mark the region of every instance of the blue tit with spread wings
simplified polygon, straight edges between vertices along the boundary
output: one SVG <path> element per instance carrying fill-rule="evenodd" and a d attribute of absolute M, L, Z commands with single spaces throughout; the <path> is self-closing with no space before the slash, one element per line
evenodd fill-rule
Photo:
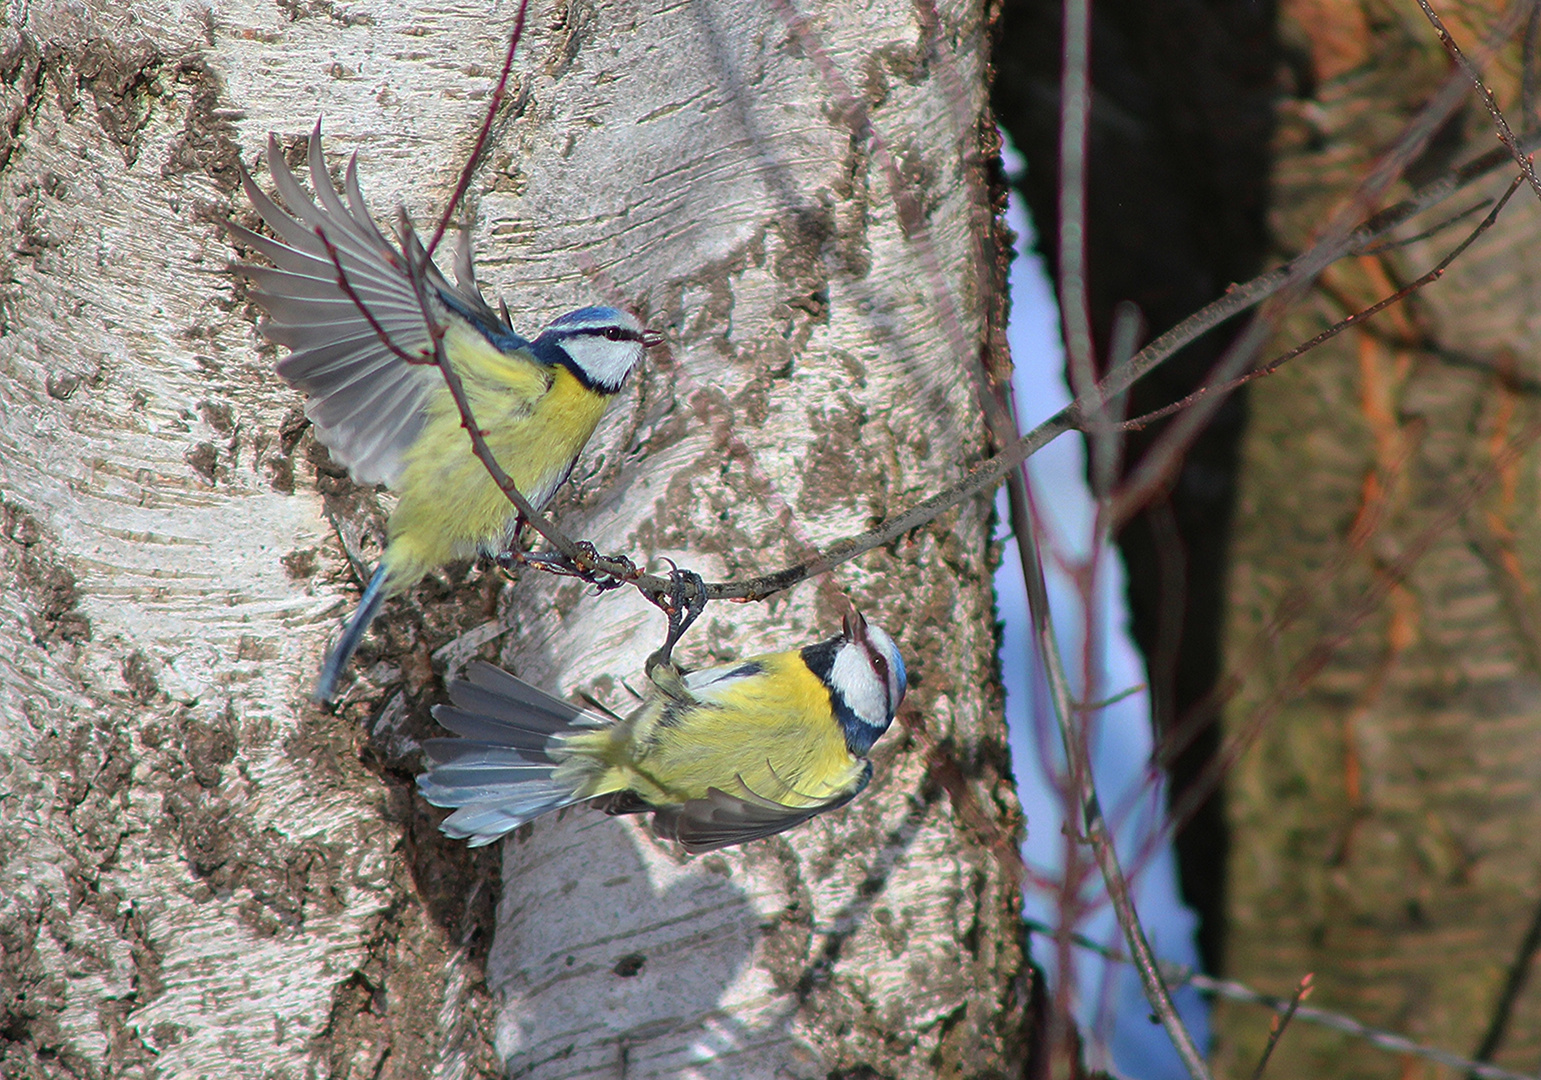
<path fill-rule="evenodd" d="M 429 571 L 461 557 L 502 554 L 516 541 L 520 522 L 513 506 L 478 459 L 442 374 L 434 364 L 432 337 L 402 252 L 377 228 L 359 188 L 356 154 L 347 167 L 340 195 L 326 170 L 318 123 L 309 141 L 308 158 L 314 201 L 290 171 L 275 138 L 269 137 L 267 163 L 282 206 L 264 194 L 243 168 L 243 188 L 274 237 L 229 222 L 229 233 L 273 265 L 238 263 L 232 270 L 254 286 L 249 297 L 268 313 L 257 329 L 290 352 L 276 365 L 279 376 L 307 396 L 305 411 L 319 439 L 358 484 L 383 484 L 400 496 L 389 520 L 384 553 L 356 612 L 324 665 L 314 696 L 328 702 L 346 665 L 384 600 L 413 586 Z M 533 340 L 523 338 L 485 302 L 476 285 L 468 247 L 462 246 L 454 285 L 429 261 L 423 275 L 431 317 L 443 330 L 444 356 L 463 382 L 473 414 L 500 466 L 537 511 L 546 505 L 569 474 L 607 407 L 657 338 L 629 313 L 608 307 L 587 307 L 558 317 Z"/>
<path fill-rule="evenodd" d="M 714 850 L 779 833 L 850 801 L 865 788 L 873 774 L 868 752 L 891 723 L 907 686 L 904 661 L 892 637 L 854 612 L 836 637 L 811 645 L 683 675 L 668 662 L 654 666 L 641 706 L 627 718 L 615 719 L 552 697 L 490 664 L 478 662 L 448 688 L 451 703 L 434 707 L 436 720 L 460 737 L 425 741 L 426 772 L 417 781 L 429 804 L 456 808 L 440 829 L 475 846 L 489 843 L 525 823 L 572 804 L 590 802 L 612 814 L 652 812 L 654 831 L 694 852 Z"/>

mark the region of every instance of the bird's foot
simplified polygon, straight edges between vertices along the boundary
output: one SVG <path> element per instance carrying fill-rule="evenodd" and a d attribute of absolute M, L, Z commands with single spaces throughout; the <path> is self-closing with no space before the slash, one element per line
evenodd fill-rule
<path fill-rule="evenodd" d="M 500 551 L 489 556 L 492 563 L 511 578 L 517 577 L 517 569 L 529 561 L 526 553 L 521 547 L 521 537 L 526 525 L 526 520 L 520 512 L 506 534 L 506 546 Z"/>
<path fill-rule="evenodd" d="M 581 540 L 574 542 L 579 555 L 575 560 L 560 552 L 523 553 L 522 561 L 553 574 L 576 578 L 592 585 L 601 593 L 616 589 L 640 577 L 641 573 L 633 562 L 624 555 L 601 556 L 591 542 Z M 606 564 L 608 568 L 601 569 L 600 564 Z"/>
<path fill-rule="evenodd" d="M 668 620 L 668 631 L 665 644 L 648 658 L 644 669 L 651 675 L 660 665 L 672 665 L 672 648 L 702 613 L 707 603 L 707 591 L 702 577 L 694 571 L 680 569 L 672 560 L 665 560 L 670 562 L 669 593 L 655 595 L 650 598 L 654 604 L 664 611 Z"/>

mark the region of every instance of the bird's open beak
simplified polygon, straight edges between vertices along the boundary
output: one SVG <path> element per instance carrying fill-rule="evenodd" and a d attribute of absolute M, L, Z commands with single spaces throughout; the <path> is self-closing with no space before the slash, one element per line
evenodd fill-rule
<path fill-rule="evenodd" d="M 645 348 L 650 348 L 662 344 L 664 337 L 662 332 L 650 329 L 643 331 L 642 337 L 641 341 Z"/>

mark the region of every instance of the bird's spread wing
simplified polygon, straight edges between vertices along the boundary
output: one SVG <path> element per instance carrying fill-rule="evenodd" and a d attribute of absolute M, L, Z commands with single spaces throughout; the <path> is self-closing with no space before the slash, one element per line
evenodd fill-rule
<path fill-rule="evenodd" d="M 678 841 L 691 853 L 705 852 L 739 844 L 783 832 L 850 801 L 865 788 L 871 776 L 870 763 L 859 784 L 849 791 L 810 806 L 792 807 L 758 796 L 739 779 L 737 794 L 732 794 L 713 787 L 705 798 L 690 800 L 678 807 L 662 809 L 655 813 L 654 828 L 659 835 Z"/>
<path fill-rule="evenodd" d="M 277 366 L 280 376 L 310 397 L 305 410 L 322 442 L 358 483 L 395 485 L 403 469 L 403 455 L 424 426 L 428 401 L 443 386 L 441 374 L 430 364 L 408 364 L 391 350 L 339 282 L 338 263 L 350 287 L 394 345 L 406 353 L 428 355 L 432 343 L 400 251 L 377 228 L 360 193 L 355 158 L 345 176 L 346 203 L 333 186 L 325 166 L 318 124 L 309 144 L 309 167 L 317 201 L 312 201 L 286 165 L 275 139 L 269 139 L 268 162 L 273 181 L 288 211 L 262 193 L 243 168 L 242 179 L 248 198 L 279 239 L 268 238 L 232 223 L 227 228 L 245 244 L 273 262 L 274 268 L 240 263 L 233 269 L 256 286 L 251 297 L 269 313 L 259 328 L 267 338 L 292 350 Z M 455 288 L 430 264 L 426 274 L 430 294 L 451 303 L 471 320 L 503 326 L 472 288 Z M 336 263 L 321 237 L 322 233 L 336 250 Z"/>

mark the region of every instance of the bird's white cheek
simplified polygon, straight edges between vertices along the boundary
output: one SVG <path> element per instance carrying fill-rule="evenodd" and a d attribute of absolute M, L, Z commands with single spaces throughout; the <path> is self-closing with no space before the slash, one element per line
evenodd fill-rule
<path fill-rule="evenodd" d="M 885 727 L 889 720 L 887 687 L 879 679 L 860 648 L 855 646 L 845 646 L 837 655 L 830 674 L 830 682 L 844 698 L 846 704 L 862 721 L 874 727 Z"/>
<path fill-rule="evenodd" d="M 563 341 L 563 347 L 577 364 L 593 382 L 605 387 L 618 387 L 641 360 L 642 350 L 640 344 L 629 341 L 612 341 L 606 338 L 588 335 L 578 335 Z"/>
<path fill-rule="evenodd" d="M 848 703 L 859 718 L 873 727 L 884 727 L 888 723 L 887 698 L 886 691 L 873 679 L 869 685 L 861 687 L 855 695 L 848 695 Z"/>

